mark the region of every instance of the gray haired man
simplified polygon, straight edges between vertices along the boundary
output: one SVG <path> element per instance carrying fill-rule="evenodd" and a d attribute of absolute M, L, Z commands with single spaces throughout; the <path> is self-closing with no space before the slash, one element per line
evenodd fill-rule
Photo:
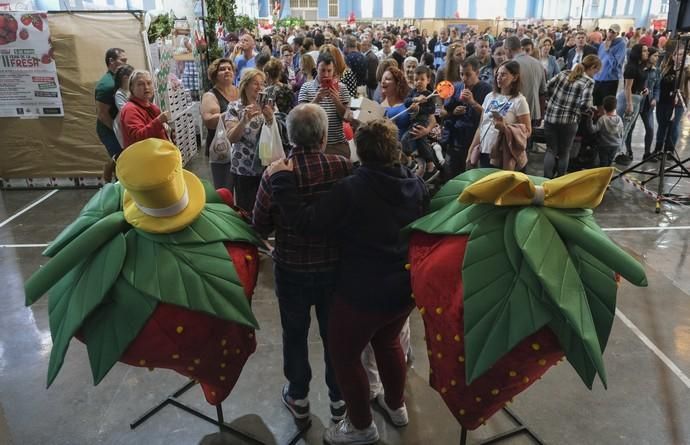
<path fill-rule="evenodd" d="M 275 230 L 275 248 L 273 252 L 275 286 L 283 332 L 283 350 L 284 374 L 288 382 L 283 388 L 282 401 L 296 419 L 309 418 L 309 386 L 312 374 L 308 356 L 308 337 L 311 307 L 314 306 L 324 349 L 326 371 L 325 375 L 333 420 L 337 422 L 345 417 L 345 404 L 341 396 L 331 364 L 328 347 L 328 315 L 330 310 L 336 278 L 336 268 L 339 261 L 339 248 L 335 242 L 323 237 L 301 235 L 281 220 L 279 208 L 274 205 L 268 172 L 262 177 L 253 212 L 253 224 L 258 232 L 266 236 Z M 301 104 L 291 111 L 287 119 L 287 129 L 292 148 L 289 158 L 293 160 L 300 198 L 308 202 L 317 200 L 331 189 L 334 184 L 351 173 L 352 166 L 349 160 L 339 155 L 325 154 L 329 123 L 326 111 L 318 104 Z"/>

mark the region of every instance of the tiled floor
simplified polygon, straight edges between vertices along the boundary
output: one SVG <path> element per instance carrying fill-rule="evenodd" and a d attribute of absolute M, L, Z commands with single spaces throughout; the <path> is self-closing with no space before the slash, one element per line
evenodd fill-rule
<path fill-rule="evenodd" d="M 570 366 L 562 363 L 515 400 L 512 408 L 548 444 L 690 444 L 690 369 L 690 269 L 686 261 L 690 230 L 690 207 L 664 205 L 661 214 L 654 213 L 654 201 L 621 180 L 615 181 L 595 214 L 601 226 L 608 229 L 634 228 L 626 231 L 611 230 L 609 236 L 645 264 L 650 284 L 648 288 L 637 288 L 623 281 L 618 296 L 621 319 L 617 317 L 605 356 L 609 379 L 608 391 L 596 383 L 593 391 L 587 390 Z M 0 191 L 0 275 L 4 284 L 0 294 L 0 444 L 30 445 L 87 444 L 196 444 L 215 427 L 170 406 L 132 432 L 129 422 L 186 381 L 169 371 L 139 369 L 118 364 L 97 388 L 93 386 L 84 345 L 73 341 L 60 376 L 49 390 L 45 389 L 46 371 L 51 344 L 45 300 L 30 308 L 24 308 L 23 281 L 42 264 L 41 247 L 10 247 L 6 245 L 46 244 L 73 219 L 94 190 L 62 190 L 7 224 L 2 223 L 47 191 Z M 226 419 L 270 444 L 285 444 L 297 427 L 278 399 L 282 384 L 281 333 L 273 289 L 270 257 L 262 257 L 260 279 L 252 307 L 262 327 L 257 352 L 250 358 L 233 393 L 223 404 Z M 413 345 L 418 354 L 406 388 L 410 425 L 402 429 L 391 428 L 377 411 L 375 418 L 385 444 L 457 444 L 460 428 L 439 397 L 427 384 L 428 370 L 421 320 L 415 312 L 412 318 Z M 326 390 L 323 382 L 322 349 L 316 330 L 312 328 L 310 350 L 314 373 L 311 396 L 313 425 L 301 443 L 318 444 L 329 421 Z M 510 425 L 504 414 L 496 414 L 487 425 L 469 434 L 469 444 L 506 429 Z M 213 416 L 215 411 L 204 402 L 197 387 L 185 394 L 181 399 Z M 189 167 L 203 178 L 210 176 L 201 156 Z M 690 179 L 682 179 L 674 191 L 690 195 Z M 532 155 L 530 173 L 540 173 L 540 155 Z M 517 437 L 504 442 L 513 444 L 531 443 L 526 437 Z M 636 132 L 635 141 L 641 141 L 641 134 Z M 224 443 L 244 443 L 235 439 Z M 621 320 L 627 318 L 632 328 Z"/>

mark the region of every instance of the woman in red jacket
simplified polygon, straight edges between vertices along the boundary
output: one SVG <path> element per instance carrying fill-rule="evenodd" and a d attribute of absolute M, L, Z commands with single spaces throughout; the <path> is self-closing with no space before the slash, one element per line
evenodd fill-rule
<path fill-rule="evenodd" d="M 121 126 L 123 138 L 123 147 L 127 147 L 136 142 L 149 138 L 157 138 L 168 140 L 164 126 L 170 119 L 170 112 L 161 112 L 160 108 L 151 102 L 154 94 L 153 82 L 150 73 L 144 70 L 135 70 L 130 77 L 130 96 L 129 101 L 120 112 Z"/>

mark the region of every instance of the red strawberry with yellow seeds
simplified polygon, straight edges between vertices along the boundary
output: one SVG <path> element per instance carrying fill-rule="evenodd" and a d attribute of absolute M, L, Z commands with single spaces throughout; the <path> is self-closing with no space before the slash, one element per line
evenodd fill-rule
<path fill-rule="evenodd" d="M 549 181 L 512 172 L 496 172 L 488 169 L 470 171 L 449 182 L 432 200 L 432 213 L 411 224 L 410 263 L 414 299 L 424 319 L 431 371 L 430 383 L 440 394 L 456 419 L 466 428 L 474 429 L 538 379 L 564 355 L 590 389 L 596 374 L 607 385 L 602 358 L 615 312 L 616 271 L 636 285 L 647 285 L 641 266 L 609 240 L 597 226 L 589 209 L 600 202 L 611 174 L 609 170 L 597 169 Z"/>
<path fill-rule="evenodd" d="M 199 382 L 209 403 L 218 404 L 230 393 L 246 360 L 256 347 L 254 333 L 257 323 L 251 311 L 250 300 L 258 275 L 258 238 L 244 220 L 210 187 L 182 169 L 179 150 L 167 141 L 150 139 L 130 146 L 118 161 L 119 184 L 108 184 L 89 201 L 76 220 L 57 237 L 44 253 L 53 258 L 29 279 L 25 285 L 28 304 L 32 304 L 49 288 L 49 315 L 53 342 L 48 373 L 48 385 L 52 383 L 60 369 L 71 338 L 76 336 L 86 344 L 94 380 L 97 385 L 118 360 L 134 366 L 172 369 Z M 148 182 L 150 177 L 158 187 L 139 193 L 139 181 Z M 137 198 L 164 210 L 152 211 L 137 202 Z M 186 206 L 168 205 L 171 199 L 187 200 Z M 180 177 L 184 178 L 184 188 L 180 188 Z"/>
<path fill-rule="evenodd" d="M 32 22 L 32 16 L 29 14 L 24 14 L 26 15 L 22 15 L 20 18 L 21 23 L 26 26 L 30 25 Z"/>

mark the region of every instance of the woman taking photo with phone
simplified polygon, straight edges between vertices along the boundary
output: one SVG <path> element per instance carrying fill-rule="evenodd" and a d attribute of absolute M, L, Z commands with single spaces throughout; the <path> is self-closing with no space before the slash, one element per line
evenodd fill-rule
<path fill-rule="evenodd" d="M 258 101 L 259 95 L 264 88 L 265 76 L 263 72 L 253 68 L 243 70 L 239 86 L 239 99 L 229 103 L 225 123 L 228 141 L 232 144 L 231 166 L 230 170 L 233 176 L 233 190 L 236 205 L 248 212 L 252 212 L 263 169 L 259 155 L 258 141 L 263 124 L 274 125 L 273 104 L 260 105 Z"/>
<path fill-rule="evenodd" d="M 506 61 L 499 66 L 494 84 L 494 90 L 487 95 L 482 106 L 484 110 L 479 127 L 476 132 L 470 148 L 467 161 L 468 165 L 477 165 L 482 168 L 494 167 L 509 170 L 522 170 L 527 162 L 527 157 L 525 152 L 526 142 L 532 131 L 529 106 L 525 98 L 520 92 L 520 65 L 514 61 Z M 509 148 L 502 143 L 507 132 L 511 132 L 514 143 Z"/>

